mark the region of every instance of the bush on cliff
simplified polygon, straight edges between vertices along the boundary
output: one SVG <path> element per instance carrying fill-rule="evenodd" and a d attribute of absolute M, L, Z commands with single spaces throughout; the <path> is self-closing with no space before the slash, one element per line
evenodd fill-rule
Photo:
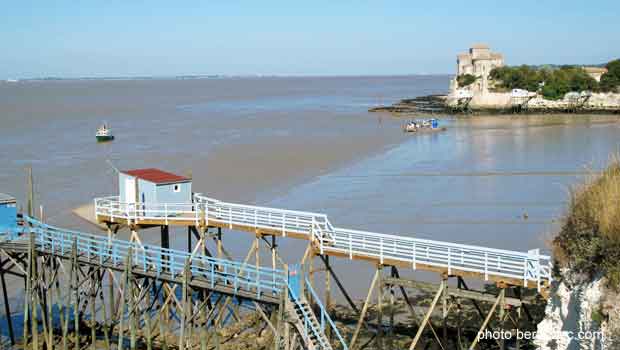
<path fill-rule="evenodd" d="M 573 91 L 594 91 L 598 90 L 598 83 L 584 71 L 581 67 L 573 66 L 563 66 L 555 69 L 547 68 L 540 69 L 524 65 L 517 67 L 502 67 L 493 69 L 490 73 L 490 78 L 498 82 L 499 87 L 507 89 L 522 89 L 534 92 L 540 92 L 544 98 L 552 100 L 562 99 L 566 93 Z"/>
<path fill-rule="evenodd" d="M 542 95 L 547 99 L 554 100 L 562 99 L 566 93 L 573 91 L 581 92 L 582 91 L 593 91 L 598 89 L 598 83 L 580 67 L 567 66 L 559 69 L 548 71 L 544 79 L 545 83 L 541 90 Z"/>
<path fill-rule="evenodd" d="M 617 92 L 620 87 L 620 59 L 618 59 L 607 63 L 606 67 L 609 71 L 601 76 L 600 86 L 600 90 L 607 92 Z"/>
<path fill-rule="evenodd" d="M 501 67 L 493 69 L 490 73 L 490 78 L 499 82 L 500 87 L 511 90 L 514 89 L 524 89 L 530 91 L 537 91 L 541 82 L 543 81 L 543 77 L 541 75 L 543 71 L 537 70 L 529 66 L 523 65 L 516 67 Z"/>
<path fill-rule="evenodd" d="M 460 87 L 464 87 L 468 86 L 472 84 L 478 79 L 476 76 L 469 74 L 462 74 L 457 77 L 457 82 Z"/>
<path fill-rule="evenodd" d="M 620 158 L 615 155 L 606 169 L 602 173 L 590 176 L 585 183 L 575 188 L 571 192 L 569 206 L 560 231 L 553 241 L 554 255 L 559 266 L 580 274 L 589 279 L 602 275 L 606 277 L 610 288 L 620 291 Z"/>

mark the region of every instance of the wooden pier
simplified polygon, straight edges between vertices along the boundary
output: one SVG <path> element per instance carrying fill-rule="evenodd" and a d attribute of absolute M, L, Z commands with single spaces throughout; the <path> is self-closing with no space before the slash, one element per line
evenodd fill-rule
<path fill-rule="evenodd" d="M 138 349 L 218 349 L 234 339 L 223 339 L 224 328 L 243 323 L 251 315 L 257 316 L 264 348 L 289 350 L 304 349 L 361 349 L 372 343 L 376 349 L 391 348 L 385 334 L 394 332 L 394 305 L 398 291 L 416 323 L 408 349 L 421 349 L 424 336 L 432 338 L 440 348 L 450 348 L 448 316 L 455 311 L 459 316 L 462 302 L 470 301 L 482 319 L 479 330 L 508 326 L 529 315 L 528 308 L 533 294 L 545 295 L 551 281 L 551 259 L 534 251 L 521 252 L 458 244 L 334 227 L 326 214 L 228 203 L 194 193 L 190 203 L 121 202 L 119 196 L 94 199 L 95 219 L 108 227 L 108 235 L 96 235 L 50 226 L 33 217 L 32 212 L 16 220 L 19 231 L 0 235 L 0 277 L 16 276 L 24 281 L 24 311 L 22 342 L 26 348 L 39 349 L 123 348 Z M 332 258 L 346 259 L 354 263 L 367 262 L 376 269 L 363 303 L 356 304 L 332 265 Z M 253 235 L 253 243 L 244 259 L 234 260 L 224 246 L 224 232 L 247 232 Z M 289 238 L 307 241 L 307 249 L 298 265 L 287 265 L 278 254 L 278 240 Z M 352 329 L 333 319 L 333 287 L 338 290 L 357 319 Z M 170 249 L 169 226 L 188 227 L 188 251 Z M 424 315 L 418 315 L 410 295 L 411 291 L 433 288 L 433 298 Z M 439 276 L 439 283 L 433 286 L 400 276 L 405 270 L 434 272 Z M 162 246 L 144 245 L 140 237 L 142 230 L 160 229 Z M 495 292 L 470 290 L 465 282 L 466 278 L 493 284 Z M 478 336 L 461 339 L 459 327 L 459 343 L 473 349 L 480 340 Z M 130 241 L 116 239 L 116 233 L 122 225 L 131 230 Z M 8 317 L 11 340 L 17 342 L 12 318 Z M 6 315 L 12 315 L 4 285 Z M 439 307 L 442 326 L 432 321 Z M 374 334 L 369 342 L 361 340 L 365 331 Z M 261 252 L 268 252 L 271 258 L 261 262 Z M 313 289 L 319 285 L 324 293 L 323 298 Z M 376 300 L 376 310 L 371 314 L 372 300 Z M 498 349 L 505 349 L 505 344 L 497 342 Z"/>

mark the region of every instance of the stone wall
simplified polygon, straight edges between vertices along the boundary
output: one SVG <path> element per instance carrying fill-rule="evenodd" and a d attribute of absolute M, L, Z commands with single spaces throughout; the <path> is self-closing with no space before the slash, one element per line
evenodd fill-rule
<path fill-rule="evenodd" d="M 514 106 L 510 92 L 502 93 L 489 92 L 487 93 L 475 93 L 468 106 L 473 110 L 509 110 Z M 583 105 L 579 104 L 579 109 L 584 110 L 602 111 L 606 110 L 615 112 L 620 111 L 620 93 L 594 93 Z M 546 100 L 540 95 L 527 101 L 527 108 L 531 110 L 564 110 L 576 107 L 576 102 L 566 98 L 558 101 Z M 455 107 L 459 101 L 449 96 L 447 100 L 448 107 Z"/>

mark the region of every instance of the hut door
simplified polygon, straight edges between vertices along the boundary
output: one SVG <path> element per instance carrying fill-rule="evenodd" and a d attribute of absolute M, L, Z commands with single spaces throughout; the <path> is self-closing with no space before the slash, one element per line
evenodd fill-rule
<path fill-rule="evenodd" d="M 136 186 L 135 182 L 133 178 L 128 178 L 130 179 L 125 179 L 125 199 L 127 203 L 135 203 L 136 197 L 136 190 L 135 186 Z"/>

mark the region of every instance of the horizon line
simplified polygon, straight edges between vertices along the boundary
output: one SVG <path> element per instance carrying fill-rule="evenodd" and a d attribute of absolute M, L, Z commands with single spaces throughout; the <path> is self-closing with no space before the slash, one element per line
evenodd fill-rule
<path fill-rule="evenodd" d="M 3 82 L 22 81 L 51 81 L 74 80 L 145 80 L 168 79 L 184 79 L 188 80 L 199 79 L 218 79 L 241 78 L 336 78 L 340 77 L 344 78 L 349 77 L 395 77 L 418 76 L 450 76 L 454 73 L 401 73 L 397 74 L 192 74 L 170 75 L 144 75 L 92 76 L 79 76 L 75 77 L 59 76 L 21 77 L 11 77 L 2 79 Z"/>

